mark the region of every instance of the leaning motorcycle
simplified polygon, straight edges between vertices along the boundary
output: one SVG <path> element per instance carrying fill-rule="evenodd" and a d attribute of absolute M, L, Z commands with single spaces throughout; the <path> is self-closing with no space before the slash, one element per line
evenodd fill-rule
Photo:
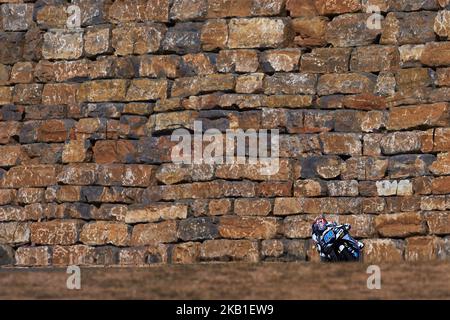
<path fill-rule="evenodd" d="M 323 261 L 333 262 L 342 261 L 359 261 L 361 254 L 361 249 L 359 246 L 357 241 L 350 236 L 349 231 L 345 226 L 332 226 L 334 227 L 329 227 L 322 233 L 321 238 L 321 242 L 323 245 L 322 252 L 325 254 L 321 257 Z"/>

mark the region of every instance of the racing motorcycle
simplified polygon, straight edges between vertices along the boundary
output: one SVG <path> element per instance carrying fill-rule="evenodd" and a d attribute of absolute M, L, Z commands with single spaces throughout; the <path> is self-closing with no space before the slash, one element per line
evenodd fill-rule
<path fill-rule="evenodd" d="M 334 262 L 341 261 L 359 261 L 361 256 L 361 251 L 364 245 L 350 236 L 349 232 L 350 228 L 350 224 L 339 225 L 330 223 L 319 238 L 317 244 L 323 262 L 324 261 Z"/>

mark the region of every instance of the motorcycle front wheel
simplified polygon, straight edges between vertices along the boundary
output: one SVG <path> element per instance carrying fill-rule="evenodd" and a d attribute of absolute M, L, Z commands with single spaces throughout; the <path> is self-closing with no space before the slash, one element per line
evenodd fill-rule
<path fill-rule="evenodd" d="M 344 261 L 359 261 L 360 255 L 358 251 L 358 255 L 356 257 L 347 249 L 349 248 L 345 248 L 341 253 L 341 254 L 344 258 Z"/>

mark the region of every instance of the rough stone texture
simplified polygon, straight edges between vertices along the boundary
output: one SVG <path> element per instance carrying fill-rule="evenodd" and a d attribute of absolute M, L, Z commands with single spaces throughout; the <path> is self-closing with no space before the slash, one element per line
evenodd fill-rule
<path fill-rule="evenodd" d="M 294 43 L 300 46 L 322 46 L 327 43 L 326 38 L 326 34 L 327 26 L 329 19 L 325 17 L 321 16 L 316 16 L 312 17 L 305 17 L 297 18 L 292 20 L 292 28 L 295 34 Z"/>
<path fill-rule="evenodd" d="M 434 28 L 435 33 L 442 37 L 447 37 L 449 36 L 450 28 L 450 11 L 446 10 L 442 10 L 444 11 L 439 11 L 438 14 L 435 19 Z"/>
<path fill-rule="evenodd" d="M 401 262 L 403 259 L 404 244 L 400 240 L 382 239 L 365 240 L 364 256 L 363 258 L 365 262 L 370 263 L 390 262 L 395 263 Z"/>
<path fill-rule="evenodd" d="M 401 237 L 422 234 L 426 232 L 425 225 L 420 213 L 412 212 L 407 212 L 403 213 L 398 213 L 394 214 L 380 215 L 375 218 L 375 228 L 382 236 L 387 237 Z"/>
<path fill-rule="evenodd" d="M 143 266 L 164 263 L 184 264 L 217 261 L 319 261 L 311 240 L 311 221 L 322 213 L 335 222 L 352 224 L 352 234 L 365 242 L 364 262 L 374 263 L 444 259 L 450 233 L 450 45 L 449 2 L 445 0 L 344 0 L 74 0 L 81 10 L 81 28 L 67 28 L 67 1 L 34 1 L 0 0 L 0 266 L 101 265 Z M 202 121 L 202 132 L 224 134 L 230 129 L 279 130 L 279 170 L 271 175 L 263 174 L 261 163 L 174 163 L 171 154 L 178 142 L 171 134 L 194 130 L 194 120 Z M 369 28 L 369 4 L 379 5 L 383 15 L 380 28 Z"/>
<path fill-rule="evenodd" d="M 438 259 L 442 240 L 440 238 L 429 236 L 425 236 L 421 237 L 413 237 L 406 239 L 405 260 L 410 261 L 427 261 L 434 260 Z"/>
<path fill-rule="evenodd" d="M 80 235 L 80 242 L 87 245 L 100 245 L 111 244 L 117 246 L 124 246 L 128 245 L 129 239 L 129 231 L 130 227 L 125 224 L 117 222 L 108 222 L 98 221 L 100 222 L 89 223 L 84 225 Z"/>
<path fill-rule="evenodd" d="M 282 71 L 286 72 L 297 71 L 301 54 L 301 51 L 297 49 L 280 49 L 274 50 L 265 51 L 261 56 L 260 60 L 263 68 L 265 72 L 278 72 Z"/>
<path fill-rule="evenodd" d="M 83 52 L 83 34 L 78 31 L 63 31 L 60 30 L 56 31 L 50 31 L 44 34 L 44 40 L 42 50 L 42 54 L 45 59 L 63 59 L 67 60 L 72 59 L 76 59 L 81 57 Z"/>
<path fill-rule="evenodd" d="M 142 207 L 130 207 L 127 212 L 125 218 L 125 223 L 151 222 L 155 222 L 161 219 L 165 220 L 170 219 L 183 219 L 187 218 L 187 206 L 183 205 L 171 205 L 161 204 L 159 205 L 148 206 Z"/>
<path fill-rule="evenodd" d="M 346 47 L 371 45 L 382 31 L 378 29 L 370 29 L 367 24 L 370 14 L 360 13 L 353 14 L 345 14 L 335 17 L 327 26 L 326 41 L 336 47 Z"/>
<path fill-rule="evenodd" d="M 232 240 L 220 239 L 218 240 L 208 240 L 202 243 L 200 250 L 200 259 L 208 261 L 231 261 L 258 262 L 260 258 L 257 245 L 257 242 L 248 240 Z"/>
<path fill-rule="evenodd" d="M 177 233 L 177 226 L 175 221 L 164 221 L 159 223 L 139 224 L 133 227 L 131 239 L 131 245 L 135 246 L 144 245 L 148 245 L 160 243 L 165 243 L 176 242 L 178 238 Z"/>
<path fill-rule="evenodd" d="M 54 220 L 47 222 L 40 222 L 32 223 L 30 227 L 31 233 L 31 242 L 37 244 L 41 244 L 56 245 L 54 244 L 68 245 L 76 243 L 78 240 L 80 226 L 80 222 L 74 221 L 65 220 L 63 221 Z"/>
<path fill-rule="evenodd" d="M 370 46 L 357 48 L 352 54 L 352 57 L 350 63 L 350 70 L 357 72 L 371 72 L 390 71 L 398 69 L 400 66 L 400 55 L 397 47 L 389 46 L 383 46 L 374 45 Z"/>
<path fill-rule="evenodd" d="M 311 53 L 303 55 L 301 61 L 301 70 L 308 72 L 315 73 L 338 73 L 347 72 L 349 68 L 349 62 L 351 51 L 351 49 L 345 48 L 314 48 Z"/>
<path fill-rule="evenodd" d="M 142 54 L 153 52 L 156 52 L 160 47 L 164 34 L 166 30 L 165 26 L 158 24 L 138 24 L 134 25 L 128 25 L 114 28 L 112 32 L 112 45 L 117 55 Z"/>
<path fill-rule="evenodd" d="M 394 13 L 392 12 L 388 14 L 384 22 L 383 33 L 381 39 L 381 44 L 394 44 L 398 45 L 409 44 L 418 44 L 433 41 L 435 40 L 434 24 L 436 16 L 436 13 L 423 11 L 424 12 L 400 13 Z"/>
<path fill-rule="evenodd" d="M 50 247 L 46 246 L 32 247 L 28 247 L 24 246 L 17 249 L 15 256 L 16 265 L 21 266 L 49 266 L 51 263 L 51 258 Z"/>
<path fill-rule="evenodd" d="M 389 119 L 386 127 L 390 130 L 412 129 L 418 127 L 444 127 L 450 124 L 450 116 L 448 112 L 450 108 L 448 103 L 436 103 L 438 104 L 424 105 L 420 105 L 397 108 L 393 109 L 389 114 Z"/>
<path fill-rule="evenodd" d="M 374 91 L 375 82 L 375 78 L 372 74 L 354 73 L 349 73 L 345 74 L 341 73 L 336 73 L 334 74 L 329 74 L 321 76 L 318 83 L 317 87 L 319 95 L 330 95 L 340 93 L 349 94 L 353 94 L 368 93 Z"/>
<path fill-rule="evenodd" d="M 276 235 L 277 231 L 277 222 L 276 218 L 270 217 L 271 218 L 255 217 L 235 217 L 230 216 L 226 217 L 221 217 L 219 225 L 219 234 L 224 238 L 238 239 L 242 238 L 253 239 L 268 239 L 272 238 Z"/>
<path fill-rule="evenodd" d="M 6 31 L 18 31 L 27 30 L 30 26 L 31 28 L 33 12 L 34 7 L 33 4 L 22 4 L 20 3 L 16 4 L 10 3 L 12 4 L 5 4 L 1 5 L 1 13 L 3 29 Z"/>

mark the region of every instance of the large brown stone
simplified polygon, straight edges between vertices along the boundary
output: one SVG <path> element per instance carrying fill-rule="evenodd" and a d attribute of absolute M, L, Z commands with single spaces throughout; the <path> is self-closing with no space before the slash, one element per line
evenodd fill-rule
<path fill-rule="evenodd" d="M 428 42 L 435 40 L 435 35 L 433 27 L 436 13 L 432 12 L 428 12 L 413 12 L 409 13 L 393 12 L 389 13 L 384 21 L 383 32 L 380 42 L 382 44 L 392 44 L 396 45 L 411 44 L 416 44 Z"/>
<path fill-rule="evenodd" d="M 40 104 L 42 97 L 43 84 L 19 84 L 14 87 L 14 94 L 13 101 L 14 103 L 30 105 L 28 104 Z"/>
<path fill-rule="evenodd" d="M 234 203 L 234 213 L 241 216 L 264 216 L 268 215 L 271 211 L 271 204 L 269 200 L 265 199 L 236 199 Z"/>
<path fill-rule="evenodd" d="M 329 21 L 328 18 L 321 16 L 316 17 L 305 17 L 297 18 L 292 20 L 292 28 L 295 33 L 294 43 L 300 46 L 321 46 L 326 44 L 326 35 L 327 25 Z"/>
<path fill-rule="evenodd" d="M 130 237 L 129 233 L 130 227 L 126 224 L 119 222 L 99 221 L 97 222 L 89 223 L 84 225 L 81 231 L 80 236 L 80 241 L 85 244 L 90 245 L 100 245 L 111 244 L 117 246 L 128 246 Z"/>
<path fill-rule="evenodd" d="M 124 248 L 120 250 L 119 255 L 119 264 L 125 266 L 145 266 L 151 264 L 163 264 L 168 262 L 168 249 L 167 245 L 161 244 L 156 245 L 152 245 L 143 247 L 131 248 Z"/>
<path fill-rule="evenodd" d="M 426 44 L 420 57 L 420 62 L 426 65 L 433 66 L 450 66 L 450 42 L 430 42 Z"/>
<path fill-rule="evenodd" d="M 450 128 L 436 128 L 434 132 L 434 145 L 433 150 L 436 151 L 450 151 Z"/>
<path fill-rule="evenodd" d="M 230 213 L 232 204 L 232 201 L 228 199 L 213 199 L 209 201 L 208 206 L 208 214 L 212 216 L 225 215 Z"/>
<path fill-rule="evenodd" d="M 201 259 L 209 261 L 213 260 L 228 261 L 230 260 L 235 261 L 254 262 L 258 262 L 260 258 L 259 257 L 258 244 L 256 241 L 246 240 L 234 240 L 220 239 L 218 240 L 208 240 L 202 243 L 200 249 L 200 255 Z"/>
<path fill-rule="evenodd" d="M 392 46 L 387 46 L 371 45 L 373 46 L 362 47 L 356 48 L 352 55 L 350 63 L 350 69 L 355 72 L 370 72 L 391 71 L 400 68 L 400 56 L 399 52 L 397 48 Z"/>
<path fill-rule="evenodd" d="M 361 10 L 361 1 L 358 0 L 340 1 L 320 0 L 316 0 L 315 3 L 316 8 L 319 14 L 322 15 L 340 14 L 347 13 L 356 12 Z"/>
<path fill-rule="evenodd" d="M 244 75 L 238 77 L 236 80 L 236 89 L 235 89 L 237 93 L 251 94 L 254 93 L 261 93 L 263 90 L 263 80 L 265 76 L 263 73 L 256 73 L 252 74 Z"/>
<path fill-rule="evenodd" d="M 201 41 L 203 50 L 208 51 L 225 48 L 228 40 L 228 25 L 226 20 L 222 19 L 215 20 L 209 20 L 202 26 L 201 35 Z"/>
<path fill-rule="evenodd" d="M 125 99 L 127 101 L 144 101 L 162 99 L 167 97 L 167 81 L 163 80 L 141 79 L 135 79 L 131 81 L 127 91 Z"/>
<path fill-rule="evenodd" d="M 315 3 L 317 2 L 314 0 L 287 0 L 286 4 L 286 8 L 289 12 L 291 16 L 295 17 L 304 16 L 314 16 L 318 15 L 317 9 Z"/>
<path fill-rule="evenodd" d="M 91 265 L 95 263 L 95 249 L 91 247 L 83 245 L 78 245 L 62 246 L 58 245 L 53 247 L 52 254 L 52 264 L 60 266 L 61 265 L 65 266 L 74 265 Z"/>
<path fill-rule="evenodd" d="M 272 76 L 266 76 L 264 79 L 264 93 L 269 94 L 315 94 L 315 88 L 317 80 L 317 75 L 305 73 L 277 73 Z"/>
<path fill-rule="evenodd" d="M 227 90 L 233 90 L 235 86 L 235 77 L 231 74 L 214 74 L 210 75 L 182 78 L 177 78 L 172 86 L 171 97 L 184 97 L 194 95 L 205 92 L 209 92 Z"/>
<path fill-rule="evenodd" d="M 388 130 L 397 130 L 414 128 L 428 126 L 426 127 L 440 126 L 444 127 L 449 125 L 450 122 L 449 107 L 448 103 L 435 103 L 437 104 L 411 106 L 405 107 L 394 108 L 390 111 L 387 126 Z"/>
<path fill-rule="evenodd" d="M 14 87 L 10 86 L 12 87 L 0 87 L 0 105 L 6 105 L 12 103 L 13 99 L 13 97 Z"/>
<path fill-rule="evenodd" d="M 363 251 L 363 256 L 364 262 L 371 263 L 377 263 L 386 262 L 399 263 L 403 261 L 403 256 L 404 246 L 403 242 L 399 240 L 383 239 L 368 239 L 364 241 L 365 247 Z"/>
<path fill-rule="evenodd" d="M 15 255 L 16 265 L 21 266 L 49 266 L 51 263 L 51 251 L 50 247 L 46 246 L 39 246 L 37 247 L 22 247 L 18 248 Z"/>
<path fill-rule="evenodd" d="M 427 212 L 424 216 L 425 219 L 429 229 L 429 232 L 433 234 L 440 235 L 450 234 L 450 215 L 448 211 L 435 211 L 433 212 Z"/>
<path fill-rule="evenodd" d="M 43 73 L 43 81 L 50 81 L 54 78 L 57 82 L 63 82 L 69 80 L 75 80 L 83 78 L 87 78 L 89 75 L 89 60 L 83 59 L 82 60 L 68 61 L 58 61 L 50 65 L 46 62 L 41 60 L 38 65 L 42 63 Z M 45 69 L 48 68 L 48 71 Z"/>
<path fill-rule="evenodd" d="M 319 79 L 317 90 L 319 95 L 329 95 L 339 93 L 352 94 L 369 93 L 373 92 L 375 87 L 376 79 L 372 74 L 366 73 L 336 73 L 334 74 L 330 74 L 322 75 Z"/>
<path fill-rule="evenodd" d="M 261 63 L 264 71 L 269 72 L 289 72 L 298 70 L 299 63 L 301 55 L 301 51 L 298 49 L 277 49 L 275 50 L 270 50 L 263 52 L 260 58 Z"/>
<path fill-rule="evenodd" d="M 213 18 L 237 17 L 241 17 L 250 16 L 252 7 L 253 1 L 249 0 L 208 0 L 207 17 L 208 19 Z"/>
<path fill-rule="evenodd" d="M 93 56 L 111 51 L 111 46 L 110 39 L 111 29 L 108 27 L 97 27 L 93 28 L 89 28 L 86 32 L 84 38 L 84 49 L 87 55 Z"/>
<path fill-rule="evenodd" d="M 27 30 L 31 25 L 33 21 L 33 11 L 34 7 L 33 4 L 17 3 L 18 4 L 12 3 L 8 4 L 3 4 L 1 7 L 1 18 L 3 30 L 8 31 L 16 31 Z"/>
<path fill-rule="evenodd" d="M 166 31 L 166 27 L 163 24 L 149 23 L 147 24 L 126 25 L 114 28 L 112 32 L 112 46 L 115 50 L 116 55 L 144 54 L 157 51 L 160 47 L 163 38 Z"/>
<path fill-rule="evenodd" d="M 293 216 L 285 218 L 283 224 L 283 231 L 284 235 L 288 238 L 309 238 L 311 235 L 311 226 L 314 221 L 314 217 L 307 215 L 299 215 L 297 216 Z"/>
<path fill-rule="evenodd" d="M 70 31 L 58 30 L 56 31 L 50 31 L 44 34 L 44 40 L 42 50 L 43 57 L 46 59 L 76 59 L 81 57 L 83 53 L 83 33 L 78 31 Z"/>
<path fill-rule="evenodd" d="M 3 45 L 2 49 L 0 52 L 0 63 L 7 64 L 12 64 L 21 61 L 24 53 L 25 38 L 25 34 L 22 32 L 0 32 L 0 41 Z"/>
<path fill-rule="evenodd" d="M 3 167 L 7 167 L 16 165 L 20 165 L 22 162 L 28 158 L 26 154 L 21 146 L 16 146 L 13 145 L 9 146 L 0 146 L 0 166 Z"/>
<path fill-rule="evenodd" d="M 433 178 L 431 186 L 433 194 L 445 194 L 450 193 L 450 176 L 443 176 L 441 177 Z"/>
<path fill-rule="evenodd" d="M 174 55 L 146 55 L 141 57 L 140 61 L 139 70 L 139 75 L 143 77 L 162 78 L 160 77 L 175 78 L 180 75 L 180 68 L 181 60 L 178 56 Z"/>
<path fill-rule="evenodd" d="M 123 22 L 144 21 L 148 20 L 166 22 L 169 18 L 169 0 L 121 0 L 113 2 L 108 11 L 109 19 L 115 22 Z"/>
<path fill-rule="evenodd" d="M 87 82 L 83 82 L 80 87 L 78 95 L 78 101 L 98 102 L 113 101 L 121 101 L 125 100 L 126 94 L 127 84 L 127 80 L 118 79 L 116 80 L 100 80 Z"/>
<path fill-rule="evenodd" d="M 46 84 L 42 92 L 42 103 L 46 105 L 72 104 L 76 103 L 77 93 L 78 95 L 78 90 L 79 84 Z"/>
<path fill-rule="evenodd" d="M 321 134 L 321 140 L 323 144 L 323 149 L 325 154 L 332 154 L 357 155 L 361 155 L 362 149 L 361 136 L 357 134 L 333 133 L 327 133 L 325 134 Z"/>
<path fill-rule="evenodd" d="M 30 227 L 31 233 L 31 242 L 37 244 L 43 244 L 54 245 L 58 244 L 63 245 L 68 245 L 76 243 L 78 240 L 81 223 L 80 221 L 72 220 L 53 220 L 46 222 L 38 222 L 32 223 Z"/>
<path fill-rule="evenodd" d="M 437 175 L 446 175 L 450 174 L 450 153 L 440 153 L 442 154 L 438 154 L 437 159 L 429 168 L 431 172 Z"/>
<path fill-rule="evenodd" d="M 188 209 L 186 205 L 179 205 L 165 204 L 161 203 L 161 204 L 150 205 L 146 206 L 135 206 L 129 207 L 125 217 L 125 222 L 128 223 L 151 222 L 156 222 L 161 220 L 183 219 L 187 218 L 187 209 Z"/>
<path fill-rule="evenodd" d="M 181 21 L 192 20 L 204 17 L 207 12 L 207 0 L 175 0 L 171 6 L 170 11 L 170 20 Z"/>
<path fill-rule="evenodd" d="M 377 232 L 381 235 L 385 237 L 405 237 L 415 235 L 423 234 L 427 231 L 422 217 L 420 213 L 416 212 L 405 212 L 403 213 L 389 214 L 385 214 L 377 216 L 374 221 Z"/>
<path fill-rule="evenodd" d="M 5 187 L 17 188 L 24 187 L 44 187 L 58 184 L 57 183 L 57 176 L 59 167 L 52 165 L 28 165 L 24 166 L 16 166 L 12 168 L 7 172 L 2 180 L 0 180 L 2 186 Z"/>
<path fill-rule="evenodd" d="M 272 217 L 246 217 L 226 216 L 220 218 L 219 228 L 218 228 L 220 236 L 225 238 L 238 239 L 244 238 L 249 239 L 271 239 L 276 235 L 278 226 L 277 219 Z"/>
<path fill-rule="evenodd" d="M 49 120 L 39 123 L 36 132 L 36 140 L 43 142 L 62 142 L 66 141 L 69 137 L 69 131 L 73 128 L 74 124 L 74 120 L 61 120 L 53 119 Z"/>
<path fill-rule="evenodd" d="M 438 86 L 450 86 L 450 68 L 437 68 L 436 70 L 437 82 L 436 82 Z"/>
<path fill-rule="evenodd" d="M 37 23 L 40 27 L 47 28 L 63 28 L 66 24 L 68 18 L 68 14 L 66 11 L 66 7 L 62 5 L 47 5 L 38 9 L 36 15 L 36 19 Z"/>
<path fill-rule="evenodd" d="M 301 198 L 276 198 L 274 204 L 273 214 L 276 215 L 282 215 L 280 216 L 297 214 L 303 212 L 303 202 Z"/>
<path fill-rule="evenodd" d="M 175 221 L 164 221 L 159 223 L 139 224 L 134 226 L 132 234 L 130 243 L 132 246 L 147 245 L 161 243 L 165 243 L 176 242 L 178 238 L 177 231 L 177 225 Z"/>
<path fill-rule="evenodd" d="M 444 11 L 439 11 L 435 19 L 434 25 L 434 29 L 435 33 L 442 37 L 448 37 L 450 34 L 450 11 L 446 10 L 442 10 Z"/>
<path fill-rule="evenodd" d="M 188 242 L 174 245 L 171 253 L 172 263 L 179 264 L 190 264 L 198 262 L 200 255 L 200 243 L 196 242 Z"/>
<path fill-rule="evenodd" d="M 0 225 L 0 244 L 21 244 L 28 243 L 30 239 L 30 224 L 21 222 L 2 222 Z"/>
<path fill-rule="evenodd" d="M 371 14 L 361 13 L 357 13 L 355 14 L 346 14 L 335 17 L 327 26 L 326 38 L 327 42 L 332 44 L 335 47 L 348 47 L 369 45 L 373 43 L 379 34 L 381 34 L 381 29 L 370 29 L 367 22 Z"/>
<path fill-rule="evenodd" d="M 83 140 L 70 140 L 69 142 L 64 145 L 64 147 L 62 155 L 62 162 L 65 163 L 84 162 L 88 157 L 88 149 L 90 148 L 90 144 L 89 141 Z"/>
<path fill-rule="evenodd" d="M 211 218 L 197 217 L 199 218 L 191 218 L 180 221 L 178 227 L 178 236 L 181 240 L 186 241 L 198 240 L 213 239 L 218 237 L 217 219 Z"/>
<path fill-rule="evenodd" d="M 349 67 L 349 62 L 351 51 L 351 49 L 347 48 L 316 48 L 310 53 L 303 55 L 301 61 L 301 72 L 320 73 L 340 73 L 347 72 Z"/>
<path fill-rule="evenodd" d="M 217 68 L 219 72 L 229 73 L 232 72 L 256 72 L 259 66 L 258 56 L 258 52 L 255 50 L 245 49 L 240 50 L 221 50 L 217 57 Z"/>
<path fill-rule="evenodd" d="M 136 146 L 131 141 L 125 140 L 113 141 L 115 140 L 106 140 L 104 141 L 98 141 L 95 145 L 93 149 L 94 158 L 95 162 L 100 163 L 126 163 L 130 159 L 134 159 L 136 151 Z"/>
<path fill-rule="evenodd" d="M 29 62 L 19 62 L 14 65 L 12 69 L 11 68 L 10 81 L 13 83 L 29 83 L 33 82 L 34 77 L 33 72 L 34 67 L 33 63 Z"/>
<path fill-rule="evenodd" d="M 441 250 L 441 239 L 436 237 L 428 236 L 422 237 L 411 237 L 406 240 L 405 255 L 405 260 L 411 262 L 436 260 L 438 257 Z"/>

